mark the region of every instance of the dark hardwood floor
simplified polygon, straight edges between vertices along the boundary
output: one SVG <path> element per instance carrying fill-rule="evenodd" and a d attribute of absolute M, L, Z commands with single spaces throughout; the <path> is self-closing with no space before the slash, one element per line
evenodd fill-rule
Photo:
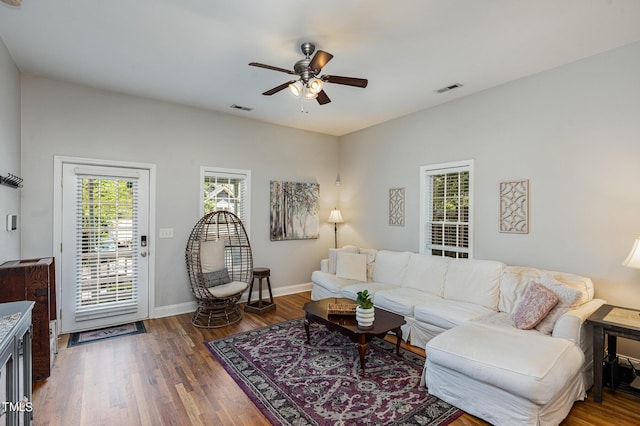
<path fill-rule="evenodd" d="M 70 348 L 66 348 L 68 335 L 61 336 L 59 352 L 50 378 L 35 385 L 33 399 L 35 425 L 119 425 L 269 425 L 268 421 L 214 359 L 203 345 L 204 341 L 304 316 L 301 307 L 309 298 L 309 292 L 276 298 L 277 309 L 262 315 L 246 313 L 239 324 L 219 329 L 204 330 L 192 327 L 189 314 L 145 321 L 146 334 L 116 338 Z M 586 402 L 576 402 L 564 425 L 640 425 L 640 398 L 605 390 L 603 404 L 595 404 L 590 397 Z M 457 425 L 487 425 L 482 421 L 465 414 L 452 424 Z M 420 348 L 402 346 L 424 355 Z"/>

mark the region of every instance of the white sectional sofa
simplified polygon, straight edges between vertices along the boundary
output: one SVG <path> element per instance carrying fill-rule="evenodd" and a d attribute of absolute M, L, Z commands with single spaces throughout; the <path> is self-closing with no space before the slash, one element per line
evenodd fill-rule
<path fill-rule="evenodd" d="M 593 382 L 592 351 L 590 329 L 584 325 L 586 318 L 605 302 L 594 298 L 593 282 L 588 278 L 571 274 L 518 266 L 508 266 L 499 261 L 445 258 L 409 252 L 367 249 L 348 246 L 341 249 L 330 249 L 329 258 L 322 261 L 320 270 L 312 273 L 312 300 L 332 297 L 344 297 L 355 299 L 358 291 L 368 289 L 376 306 L 403 315 L 407 323 L 403 328 L 403 336 L 413 345 L 425 348 L 427 356 L 423 381 L 430 393 L 463 410 L 496 425 L 558 425 L 568 414 L 575 401 L 584 399 Z M 534 329 L 519 329 L 514 323 L 514 314 L 531 314 L 530 306 L 534 291 L 532 283 L 538 283 L 555 293 L 559 301 L 549 313 L 543 312 L 544 318 Z"/>

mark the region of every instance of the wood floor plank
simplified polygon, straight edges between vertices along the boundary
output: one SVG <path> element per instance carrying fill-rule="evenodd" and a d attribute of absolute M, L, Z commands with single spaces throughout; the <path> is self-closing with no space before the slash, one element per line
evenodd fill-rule
<path fill-rule="evenodd" d="M 110 339 L 85 345 L 67 348 L 68 335 L 62 336 L 50 379 L 36 383 L 33 396 L 34 424 L 67 426 L 80 425 L 176 425 L 209 424 L 249 426 L 271 424 L 207 350 L 202 342 L 304 316 L 301 306 L 311 297 L 308 292 L 275 298 L 277 309 L 261 315 L 245 313 L 242 321 L 234 325 L 218 329 L 200 329 L 190 325 L 191 314 L 180 315 L 144 321 L 147 333 Z M 640 398 L 604 389 L 602 404 L 593 403 L 591 391 L 586 401 L 575 403 L 571 412 L 562 424 L 566 426 L 602 426 L 614 424 L 620 426 L 640 424 Z M 488 423 L 466 414 L 452 423 L 459 426 L 486 425 Z M 406 348 L 424 356 L 424 350 L 402 344 Z"/>

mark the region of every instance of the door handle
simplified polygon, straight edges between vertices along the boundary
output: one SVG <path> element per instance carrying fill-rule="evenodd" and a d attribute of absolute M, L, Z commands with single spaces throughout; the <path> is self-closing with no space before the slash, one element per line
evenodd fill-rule
<path fill-rule="evenodd" d="M 145 251 L 144 251 L 140 253 L 141 257 L 145 257 L 147 256 L 147 252 Z"/>

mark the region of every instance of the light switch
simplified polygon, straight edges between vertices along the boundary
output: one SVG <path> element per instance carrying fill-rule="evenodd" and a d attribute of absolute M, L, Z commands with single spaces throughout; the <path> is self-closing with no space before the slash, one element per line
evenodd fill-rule
<path fill-rule="evenodd" d="M 17 229 L 17 215 L 16 215 L 11 214 L 7 215 L 7 231 L 13 231 Z"/>
<path fill-rule="evenodd" d="M 173 228 L 162 228 L 160 229 L 159 230 L 159 237 L 160 239 L 164 239 L 173 238 Z"/>

